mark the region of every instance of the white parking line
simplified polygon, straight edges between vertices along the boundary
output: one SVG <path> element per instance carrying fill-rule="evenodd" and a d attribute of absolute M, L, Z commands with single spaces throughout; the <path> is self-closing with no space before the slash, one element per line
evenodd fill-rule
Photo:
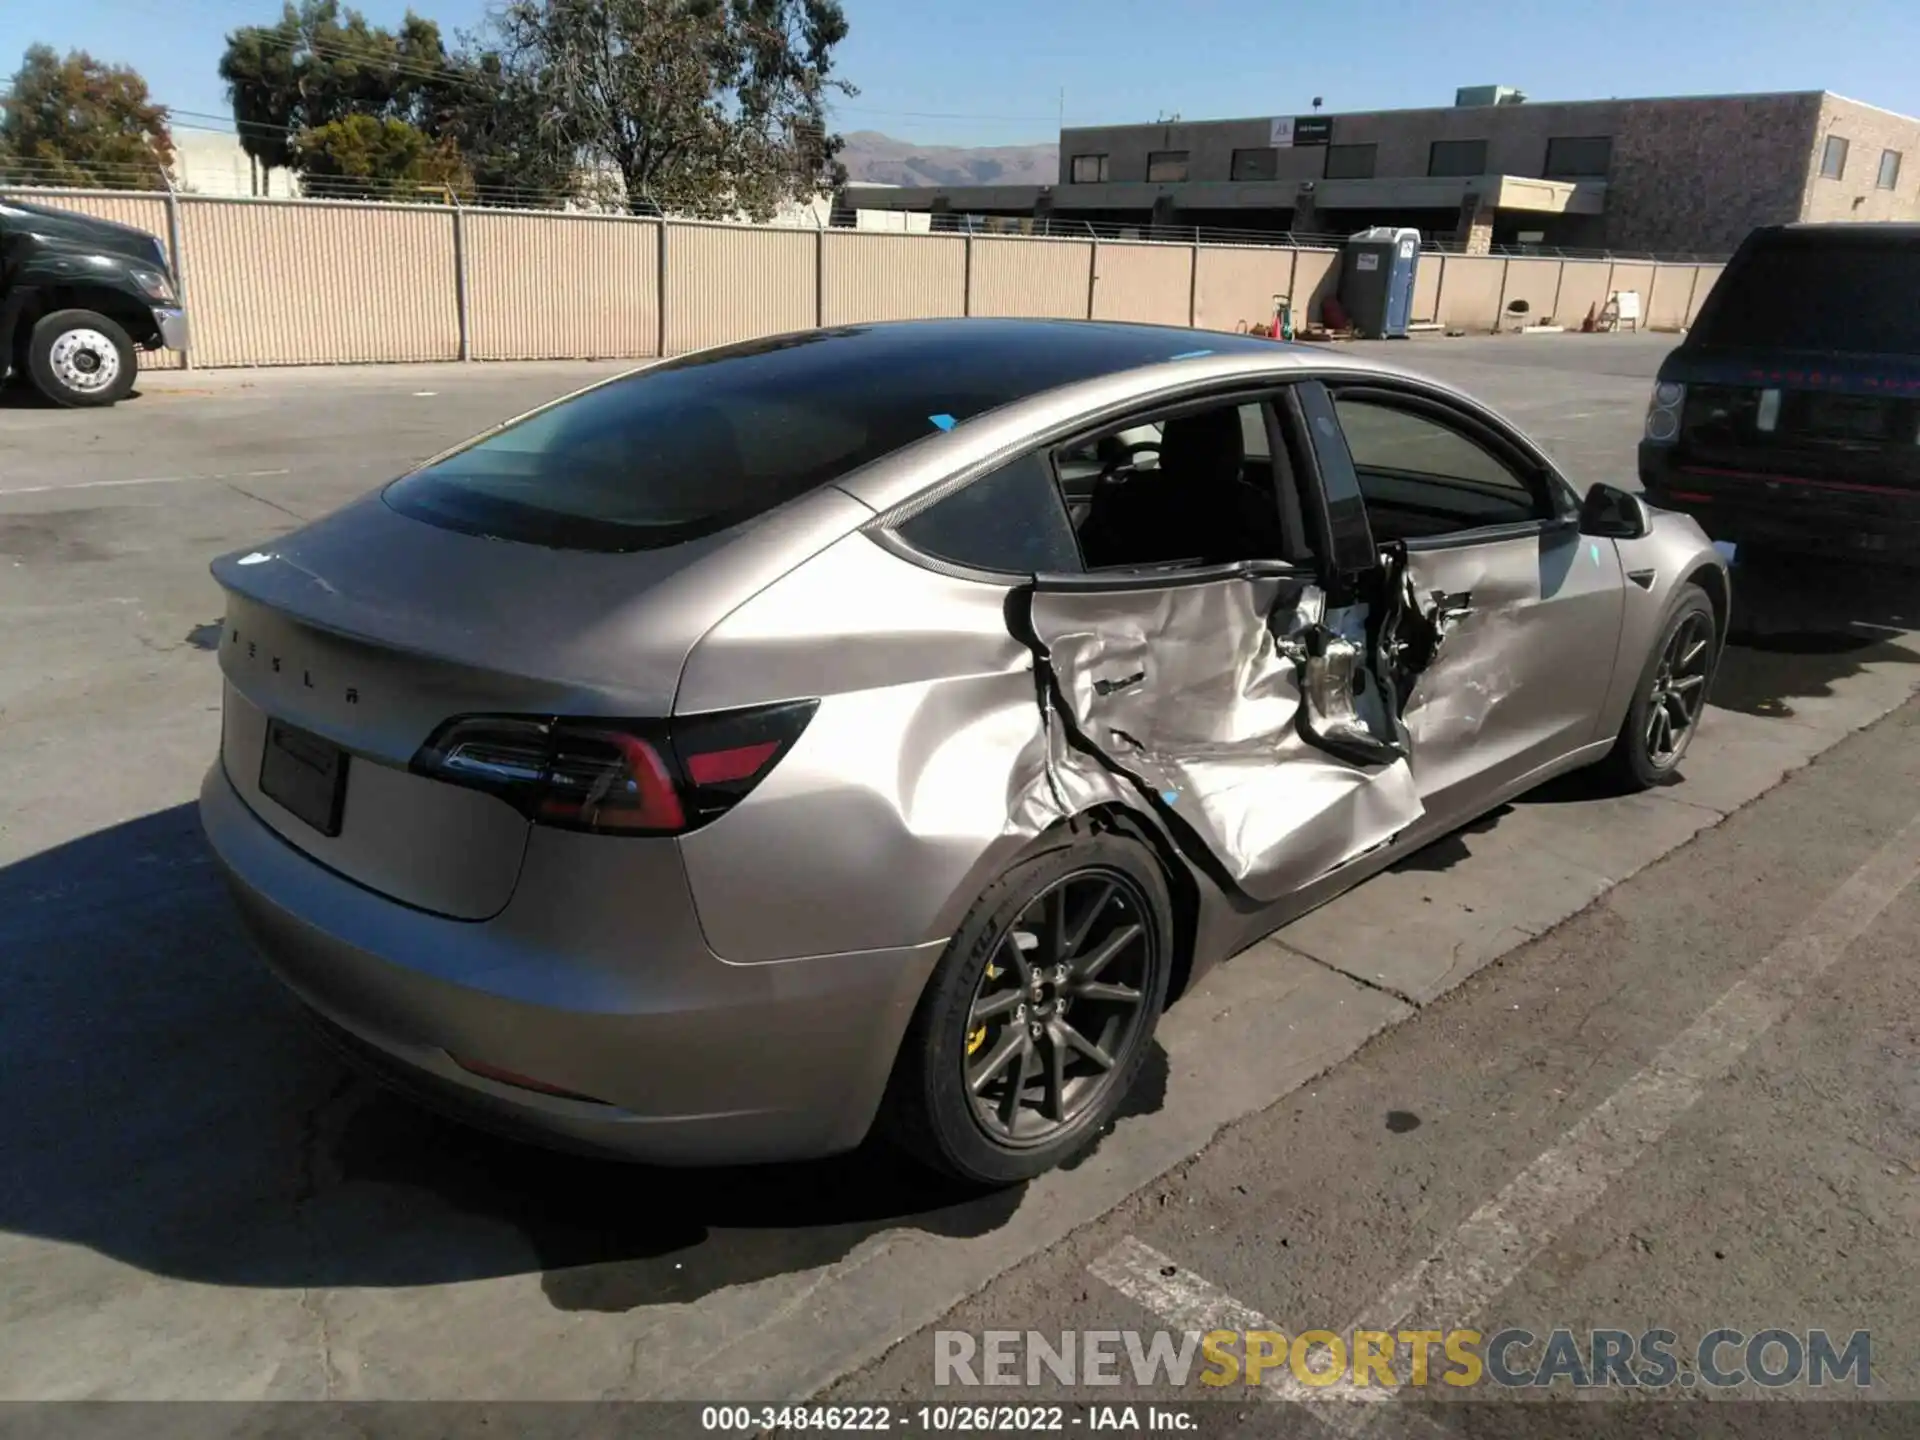
<path fill-rule="evenodd" d="M 5 488 L 0 488 L 0 496 L 45 493 L 68 490 L 182 483 L 207 480 L 216 481 L 284 476 L 290 473 L 287 468 L 244 472 L 233 472 L 214 474 L 144 477 L 71 482 L 58 484 Z"/>
<path fill-rule="evenodd" d="M 1920 874 L 1920 815 L 1916 815 L 1781 942 L 1651 1061 L 1475 1212 L 1438 1248 L 1339 1332 L 1348 1341 L 1355 1329 L 1396 1333 L 1414 1317 L 1431 1326 L 1465 1326 L 1514 1281 L 1541 1251 L 1598 1201 L 1610 1183 L 1628 1171 L 1747 1049 L 1770 1028 Z M 1282 1329 L 1130 1236 L 1090 1266 L 1091 1273 L 1180 1330 Z M 1272 1400 L 1374 1402 L 1391 1398 L 1398 1386 L 1352 1387 L 1349 1376 L 1327 1386 L 1306 1386 L 1288 1368 L 1260 1393 Z M 1343 1407 L 1323 1416 L 1335 1428 L 1357 1434 L 1381 1412 Z M 1396 1353 L 1393 1374 L 1409 1373 Z"/>

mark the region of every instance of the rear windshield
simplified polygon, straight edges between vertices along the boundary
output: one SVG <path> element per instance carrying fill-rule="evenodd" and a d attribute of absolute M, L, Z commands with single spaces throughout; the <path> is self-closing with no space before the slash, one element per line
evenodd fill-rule
<path fill-rule="evenodd" d="M 1169 357 L 1194 346 L 1193 334 L 1138 327 L 976 321 L 845 328 L 757 341 L 654 366 L 538 412 L 387 487 L 386 502 L 403 513 L 451 528 L 559 548 L 628 551 L 672 545 L 737 525 L 903 447 L 1000 405 L 1064 383 Z M 1234 348 L 1237 336 L 1207 337 L 1216 348 Z"/>
<path fill-rule="evenodd" d="M 1920 246 L 1909 242 L 1870 243 L 1850 239 L 1824 244 L 1816 238 L 1786 235 L 1764 241 L 1731 265 L 1713 289 L 1710 303 L 1690 338 L 1693 344 L 1718 348 L 1788 349 L 1875 354 L 1920 355 Z"/>

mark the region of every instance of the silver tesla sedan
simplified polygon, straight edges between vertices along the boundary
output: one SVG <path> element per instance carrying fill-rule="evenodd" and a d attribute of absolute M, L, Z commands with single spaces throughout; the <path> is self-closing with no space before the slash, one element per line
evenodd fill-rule
<path fill-rule="evenodd" d="M 1676 779 L 1720 652 L 1730 600 L 1727 569 L 1694 523 L 1603 484 L 1578 495 L 1537 447 L 1485 407 L 1435 381 L 1346 352 L 1159 327 L 1053 321 L 958 320 L 863 325 L 783 336 L 690 355 L 600 384 L 484 434 L 324 519 L 212 568 L 225 593 L 223 746 L 201 792 L 202 820 L 260 953 L 341 1045 L 394 1085 L 487 1126 L 601 1152 L 676 1164 L 796 1158 L 856 1147 L 876 1126 L 947 1172 L 988 1184 L 1033 1176 L 1085 1146 L 1127 1096 L 1166 1003 L 1221 958 L 1547 777 L 1596 763 L 1637 787 Z"/>

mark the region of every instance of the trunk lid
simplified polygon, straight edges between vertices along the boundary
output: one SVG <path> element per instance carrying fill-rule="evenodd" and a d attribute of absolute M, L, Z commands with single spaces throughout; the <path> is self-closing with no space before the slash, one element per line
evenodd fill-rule
<path fill-rule="evenodd" d="M 438 726 L 460 714 L 519 714 L 643 718 L 669 716 L 686 656 L 699 636 L 740 601 L 872 513 L 839 491 L 827 489 L 764 518 L 747 530 L 636 553 L 581 553 L 484 538 L 405 518 L 375 495 L 258 549 L 221 557 L 211 567 L 228 600 L 219 658 L 226 685 L 222 755 L 227 776 L 258 816 L 291 844 L 350 879 L 415 907 L 470 920 L 497 914 L 510 898 L 526 843 L 527 821 L 503 800 L 411 773 L 407 765 Z M 333 835 L 268 794 L 261 781 L 274 722 L 296 727 L 324 752 L 345 754 L 344 794 Z"/>

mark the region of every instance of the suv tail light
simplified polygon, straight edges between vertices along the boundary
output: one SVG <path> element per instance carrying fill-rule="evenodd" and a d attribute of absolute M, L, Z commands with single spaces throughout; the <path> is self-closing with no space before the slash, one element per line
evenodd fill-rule
<path fill-rule="evenodd" d="M 442 724 L 410 763 L 414 773 L 499 795 L 537 824 L 597 833 L 667 835 L 691 831 L 725 813 L 755 788 L 802 733 L 819 705 L 815 699 L 737 711 L 636 722 L 516 716 L 462 716 Z"/>

